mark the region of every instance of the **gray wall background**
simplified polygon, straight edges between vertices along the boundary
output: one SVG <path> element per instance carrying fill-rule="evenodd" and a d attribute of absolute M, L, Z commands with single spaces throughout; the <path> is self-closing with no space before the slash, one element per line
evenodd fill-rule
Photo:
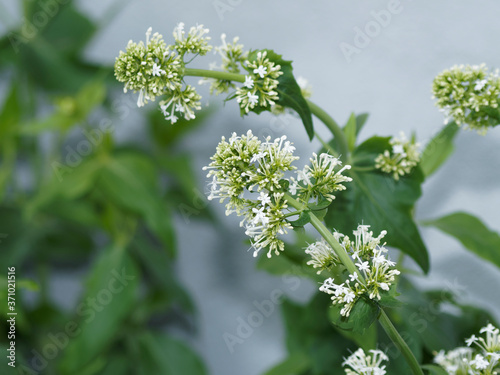
<path fill-rule="evenodd" d="M 271 48 L 293 61 L 296 74 L 306 77 L 314 88 L 313 100 L 325 109 L 340 123 L 344 123 L 351 112 L 370 112 L 370 118 L 361 135 L 363 140 L 374 134 L 395 136 L 401 130 L 409 134 L 414 130 L 423 145 L 441 126 L 443 119 L 431 100 L 430 88 L 434 75 L 455 64 L 486 64 L 492 68 L 500 67 L 498 56 L 500 3 L 486 0 L 472 1 L 445 0 L 441 1 L 314 1 L 186 0 L 182 1 L 132 0 L 122 2 L 120 13 L 103 29 L 87 51 L 88 60 L 112 63 L 119 50 L 124 49 L 128 40 L 144 40 L 144 34 L 149 25 L 169 40 L 174 26 L 181 21 L 188 26 L 200 23 L 210 28 L 212 40 L 217 45 L 221 32 L 227 33 L 229 39 L 237 35 L 246 48 Z M 230 352 L 223 339 L 224 332 L 235 334 L 239 317 L 244 319 L 256 309 L 253 302 L 269 298 L 273 289 L 280 289 L 296 300 L 306 300 L 315 286 L 305 282 L 291 283 L 255 270 L 254 259 L 243 242 L 244 236 L 233 217 L 225 219 L 222 207 L 212 202 L 224 225 L 224 231 L 217 233 L 195 221 L 186 222 L 180 215 L 176 223 L 179 236 L 179 275 L 195 298 L 198 308 L 199 335 L 194 342 L 214 375 L 252 375 L 261 373 L 285 356 L 284 337 L 279 310 L 274 311 L 252 335 Z M 417 206 L 417 218 L 432 218 L 460 210 L 477 215 L 492 229 L 500 232 L 500 172 L 500 128 L 492 130 L 484 137 L 472 132 L 461 132 L 456 143 L 456 152 L 439 173 L 425 183 L 423 197 Z M 500 319 L 500 271 L 466 252 L 458 242 L 432 229 L 421 230 L 431 254 L 432 270 L 428 279 L 417 279 L 422 287 L 443 286 L 445 282 L 454 285 L 464 300 L 487 307 Z M 288 135 L 295 143 L 303 163 L 319 146 L 317 142 L 309 143 L 300 122 L 290 117 L 278 121 L 270 115 L 241 117 L 232 102 L 213 115 L 200 132 L 182 147 L 194 154 L 197 168 L 206 165 L 220 137 L 234 131 L 242 133 L 251 128 L 258 134 Z M 373 35 L 368 43 L 348 61 L 340 47 L 343 42 L 355 46 L 356 28 L 364 29 L 368 27 Z M 118 131 L 119 138 L 126 142 L 142 131 L 141 111 L 136 110 Z M 113 2 L 109 0 L 81 0 L 78 5 L 92 17 L 99 19 Z M 381 27 L 374 26 L 375 14 L 393 5 L 399 10 Z M 15 16 L 12 21 L 20 18 L 17 1 L 3 0 L 7 10 Z M 210 55 L 192 65 L 204 67 L 218 58 Z M 60 280 L 71 281 L 78 289 L 79 280 L 73 275 L 60 275 Z M 223 98 L 210 99 L 204 94 L 204 100 L 220 107 Z M 324 137 L 329 133 L 317 122 L 316 128 Z M 205 182 L 204 173 L 199 171 L 200 188 Z"/>

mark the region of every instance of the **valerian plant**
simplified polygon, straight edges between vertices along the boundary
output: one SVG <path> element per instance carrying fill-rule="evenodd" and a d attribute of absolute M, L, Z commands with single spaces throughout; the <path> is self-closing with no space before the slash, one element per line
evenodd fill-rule
<path fill-rule="evenodd" d="M 442 342 L 425 334 L 416 341 L 407 334 L 415 331 L 415 324 L 407 320 L 414 302 L 408 303 L 408 295 L 427 300 L 432 297 L 410 288 L 402 262 L 404 255 L 411 256 L 425 274 L 429 268 L 428 253 L 413 215 L 414 206 L 421 194 L 421 185 L 448 157 L 458 125 L 483 133 L 500 123 L 499 101 L 500 79 L 497 72 L 489 74 L 485 66 L 458 66 L 437 75 L 432 87 L 437 106 L 445 113 L 447 126 L 422 151 L 415 135 L 408 139 L 404 134 L 390 137 L 373 136 L 358 145 L 357 137 L 366 120 L 366 115 L 352 116 L 344 127 L 340 127 L 329 114 L 311 101 L 311 87 L 301 79 L 295 79 L 291 62 L 269 49 L 246 51 L 237 37 L 229 43 L 223 33 L 221 45 L 214 48 L 221 58 L 221 65 L 214 64 L 208 69 L 190 68 L 197 56 L 206 55 L 212 48 L 207 30 L 201 24 L 186 31 L 182 22 L 174 28 L 172 45 L 167 45 L 160 34 L 147 30 L 145 44 L 130 42 L 116 60 L 115 77 L 125 84 L 124 90 L 139 92 L 138 106 L 160 97 L 159 108 L 172 125 L 182 116 L 187 120 L 195 118 L 202 99 L 194 87 L 186 84 L 183 78 L 191 76 L 201 77 L 200 84 L 209 83 L 211 94 L 227 94 L 226 101 L 234 101 L 243 115 L 268 111 L 277 115 L 291 110 L 301 118 L 308 136 L 314 138 L 313 115 L 331 130 L 333 138 L 329 143 L 319 139 L 323 148 L 311 157 L 306 165 L 299 169 L 294 145 L 285 137 L 259 139 L 251 132 L 232 132 L 228 139 L 223 136 L 208 166 L 209 200 L 216 199 L 225 204 L 227 215 L 237 215 L 257 257 L 263 249 L 267 255 L 259 260 L 259 266 L 273 273 L 283 273 L 299 267 L 302 275 L 320 283 L 320 294 L 311 301 L 310 309 L 327 309 L 331 325 L 338 334 L 330 340 L 348 339 L 349 346 L 339 350 L 345 358 L 333 363 L 339 368 L 329 368 L 330 373 L 339 373 L 341 365 L 346 374 L 382 375 L 387 373 L 402 374 L 497 374 L 499 370 L 500 348 L 498 330 L 480 310 L 462 306 L 444 292 L 438 303 L 452 303 L 459 311 L 460 319 L 441 311 L 436 313 L 441 322 L 449 320 L 454 334 L 461 335 L 488 323 L 481 331 L 487 338 L 472 336 L 466 343 L 477 348 L 459 348 L 446 352 L 439 346 Z M 467 214 L 452 214 L 446 217 L 426 222 L 458 238 L 469 249 L 499 266 L 498 257 L 490 255 L 500 239 L 477 219 Z M 302 341 L 286 361 L 269 373 L 290 373 L 279 369 L 294 366 L 293 373 L 308 374 L 311 368 L 327 368 L 304 355 L 311 349 Z M 472 225 L 480 233 L 488 233 L 487 250 L 460 229 Z M 311 224 L 320 237 L 315 240 L 305 236 L 299 229 Z M 286 233 L 296 230 L 299 247 L 285 242 Z M 398 264 L 389 257 L 389 247 L 400 252 Z M 297 307 L 284 305 L 285 320 Z M 374 324 L 377 320 L 387 336 L 380 335 Z M 326 319 L 326 313 L 318 313 L 317 320 Z M 325 293 L 330 297 L 329 307 L 324 303 Z M 458 341 L 444 343 L 449 348 Z M 401 353 L 406 363 L 400 361 Z"/>

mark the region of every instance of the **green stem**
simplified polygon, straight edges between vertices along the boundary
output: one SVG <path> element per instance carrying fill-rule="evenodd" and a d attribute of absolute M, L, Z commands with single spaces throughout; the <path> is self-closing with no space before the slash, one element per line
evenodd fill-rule
<path fill-rule="evenodd" d="M 320 120 L 329 128 L 337 142 L 341 158 L 343 161 L 347 160 L 348 154 L 348 149 L 347 140 L 344 133 L 340 127 L 332 117 L 320 107 L 314 103 L 308 100 L 306 100 L 313 115 L 317 117 Z"/>
<path fill-rule="evenodd" d="M 389 337 L 404 356 L 412 371 L 416 375 L 424 375 L 424 374 L 418 362 L 412 352 L 391 321 L 383 309 L 381 309 L 381 313 L 379 319 L 381 325 Z"/>
<path fill-rule="evenodd" d="M 313 212 L 309 212 L 311 223 L 320 234 L 332 248 L 342 263 L 348 270 L 352 274 L 357 273 L 359 277 L 360 282 L 365 283 L 364 278 L 355 265 L 351 258 L 345 250 L 326 227 L 316 216 Z M 381 308 L 381 313 L 379 319 L 381 325 L 389 337 L 404 356 L 414 375 L 424 375 L 415 357 L 406 343 L 396 329 L 383 309 Z M 288 194 L 285 194 L 285 198 L 290 206 L 298 210 L 304 210 L 304 205 L 292 197 Z"/>
<path fill-rule="evenodd" d="M 241 82 L 245 82 L 245 75 L 241 74 L 210 70 L 186 68 L 184 72 L 184 76 L 193 76 L 200 77 L 213 78 L 223 80 Z"/>
<path fill-rule="evenodd" d="M 364 283 L 364 277 L 357 268 L 352 260 L 348 254 L 342 246 L 338 242 L 331 233 L 326 227 L 317 217 L 313 212 L 309 212 L 311 223 L 320 234 L 327 242 L 332 248 L 342 263 L 348 270 L 352 274 L 357 273 L 359 277 L 360 281 Z M 285 194 L 285 198 L 290 206 L 291 206 L 298 210 L 304 210 L 304 205 L 292 197 L 288 194 Z"/>
<path fill-rule="evenodd" d="M 325 124 L 330 130 L 336 139 L 339 149 L 340 155 L 343 161 L 346 161 L 348 156 L 348 150 L 347 141 L 343 131 L 331 116 L 320 107 L 314 103 L 308 100 L 306 100 L 312 114 Z M 190 76 L 212 78 L 223 80 L 240 82 L 241 83 L 245 82 L 245 74 L 240 74 L 220 71 L 201 69 L 185 68 L 184 73 L 185 76 Z"/>

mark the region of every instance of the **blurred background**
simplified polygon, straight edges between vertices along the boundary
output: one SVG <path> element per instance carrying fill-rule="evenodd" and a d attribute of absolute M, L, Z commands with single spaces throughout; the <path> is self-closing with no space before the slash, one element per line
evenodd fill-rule
<path fill-rule="evenodd" d="M 276 277 L 258 269 L 240 227 L 224 215 L 223 207 L 205 199 L 205 175 L 200 169 L 207 164 L 221 136 L 250 129 L 260 136 L 287 134 L 304 160 L 321 146 L 317 141 L 309 142 L 300 121 L 292 116 L 252 115 L 242 118 L 233 102 L 223 106 L 223 97 L 209 97 L 207 88 L 200 89 L 205 109 L 196 122 L 171 125 L 163 120 L 154 102 L 138 110 L 134 93 L 125 94 L 111 73 L 115 58 L 130 40 L 141 41 L 150 26 L 168 41 L 177 22 L 208 26 L 213 44 L 218 46 L 221 33 L 238 37 L 246 49 L 271 48 L 293 62 L 295 75 L 305 77 L 313 88 L 312 99 L 343 125 L 352 112 L 371 114 L 360 138 L 414 133 L 423 145 L 440 129 L 444 119 L 431 100 L 431 82 L 438 73 L 455 64 L 486 64 L 492 69 L 498 67 L 498 3 L 491 1 L 360 1 L 352 2 L 319 0 L 311 2 L 229 0 L 187 1 L 130 0 L 122 1 L 0 0 L 0 197 L 0 275 L 5 275 L 7 266 L 17 266 L 18 294 L 18 361 L 43 374 L 111 374 L 156 372 L 170 374 L 261 374 L 285 357 L 283 321 L 277 305 L 258 325 L 239 335 L 252 313 L 278 289 L 295 302 L 306 302 L 318 286 L 294 276 Z M 485 137 L 464 130 L 457 135 L 455 152 L 442 169 L 425 183 L 416 212 L 417 219 L 430 219 L 461 210 L 478 216 L 493 230 L 500 231 L 498 207 L 500 200 L 500 131 L 493 128 Z M 422 234 L 431 255 L 430 277 L 414 277 L 423 289 L 450 284 L 462 300 L 485 308 L 500 320 L 500 274 L 495 267 L 468 254 L 459 243 L 433 229 L 422 228 Z M 211 54 L 195 61 L 203 69 L 218 57 Z M 329 132 L 317 122 L 315 130 L 326 138 Z"/>

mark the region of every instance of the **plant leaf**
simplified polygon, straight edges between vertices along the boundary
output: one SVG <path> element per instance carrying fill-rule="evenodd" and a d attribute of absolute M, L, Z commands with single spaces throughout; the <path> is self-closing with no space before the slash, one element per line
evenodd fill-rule
<path fill-rule="evenodd" d="M 459 129 L 457 125 L 453 122 L 444 127 L 427 145 L 425 149 L 422 153 L 420 164 L 420 166 L 425 176 L 429 176 L 433 173 L 444 163 L 454 150 L 453 141 Z"/>
<path fill-rule="evenodd" d="M 350 151 L 354 150 L 356 142 L 357 130 L 357 124 L 356 117 L 354 113 L 351 113 L 351 114 L 347 123 L 344 127 L 343 130 L 346 137 L 349 151 Z"/>
<path fill-rule="evenodd" d="M 125 318 L 130 312 L 136 302 L 136 294 L 138 289 L 140 277 L 136 266 L 124 248 L 114 245 L 104 250 L 100 257 L 94 265 L 86 284 L 85 296 L 77 307 L 77 328 L 74 332 L 78 334 L 69 341 L 67 348 L 63 351 L 60 366 L 61 373 L 75 373 L 103 352 L 109 344 L 113 341 Z"/>
<path fill-rule="evenodd" d="M 476 217 L 463 212 L 456 212 L 438 219 L 423 222 L 424 225 L 433 226 L 454 237 L 462 243 L 467 249 L 500 268 L 500 235 L 490 229 Z"/>
<path fill-rule="evenodd" d="M 308 369 L 310 365 L 310 360 L 305 354 L 301 352 L 291 353 L 287 359 L 275 366 L 271 369 L 267 371 L 264 375 L 301 375 L 304 371 Z"/>
<path fill-rule="evenodd" d="M 327 225 L 347 235 L 351 235 L 359 224 L 371 225 L 370 230 L 377 234 L 384 230 L 388 232 L 384 239 L 388 246 L 397 248 L 409 255 L 417 262 L 424 272 L 428 272 L 429 266 L 428 253 L 412 216 L 414 205 L 421 194 L 421 184 L 423 180 L 423 175 L 419 168 L 414 169 L 411 174 L 401 177 L 397 182 L 391 176 L 376 170 L 356 170 L 356 166 L 365 167 L 374 167 L 374 160 L 378 154 L 389 148 L 389 138 L 372 137 L 357 147 L 353 153 L 353 168 L 348 172 L 354 180 L 346 185 L 347 190 L 338 194 L 334 202 L 329 208 L 325 221 Z"/>

